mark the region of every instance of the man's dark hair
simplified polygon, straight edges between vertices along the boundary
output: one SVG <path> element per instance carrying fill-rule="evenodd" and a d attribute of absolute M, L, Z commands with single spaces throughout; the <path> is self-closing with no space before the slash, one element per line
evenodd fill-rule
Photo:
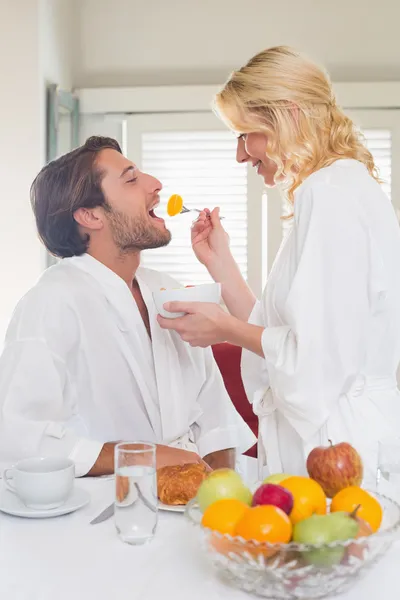
<path fill-rule="evenodd" d="M 86 252 L 89 244 L 89 236 L 83 237 L 79 233 L 78 225 L 74 218 L 74 212 L 80 208 L 93 208 L 99 206 L 109 207 L 101 187 L 102 173 L 96 165 L 96 158 L 103 149 L 113 149 L 121 153 L 121 149 L 117 141 L 111 138 L 95 136 L 88 139 L 82 146 L 51 162 L 42 169 L 35 179 L 31 187 L 31 203 L 35 218 L 39 236 L 49 252 L 54 255 L 62 258 L 80 255 Z"/>

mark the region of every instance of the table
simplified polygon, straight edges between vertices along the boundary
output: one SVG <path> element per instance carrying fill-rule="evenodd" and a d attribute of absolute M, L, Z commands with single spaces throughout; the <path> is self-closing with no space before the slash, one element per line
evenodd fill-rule
<path fill-rule="evenodd" d="M 38 520 L 17 518 L 0 513 L 0 551 L 1 597 L 8 600 L 161 600 L 248 600 L 254 597 L 230 587 L 219 579 L 199 547 L 195 532 L 182 514 L 161 512 L 157 535 L 149 545 L 136 547 L 123 544 L 117 537 L 112 519 L 94 526 L 88 522 L 113 500 L 114 488 L 113 479 L 78 479 L 76 483 L 91 493 L 91 504 L 76 512 L 59 518 Z M 400 560 L 400 542 L 397 542 L 379 564 L 374 568 L 347 593 L 336 597 L 336 600 L 394 600 L 399 598 L 398 579 Z M 254 470 L 254 463 L 246 461 L 244 470 Z"/>

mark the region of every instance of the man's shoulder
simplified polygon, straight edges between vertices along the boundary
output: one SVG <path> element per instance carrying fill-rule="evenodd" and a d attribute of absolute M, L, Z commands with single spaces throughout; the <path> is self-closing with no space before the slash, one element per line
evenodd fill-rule
<path fill-rule="evenodd" d="M 60 263 L 46 269 L 32 288 L 28 290 L 18 302 L 13 312 L 7 335 L 7 338 L 31 335 L 35 337 L 35 332 L 41 332 L 45 322 L 50 329 L 53 324 L 58 330 L 71 326 L 74 319 L 74 295 L 75 281 L 73 275 Z"/>
<path fill-rule="evenodd" d="M 79 272 L 65 263 L 61 262 L 46 269 L 41 275 L 33 287 L 28 290 L 21 300 L 23 302 L 33 303 L 38 302 L 46 304 L 59 302 L 64 305 L 73 297 L 74 291 L 78 284 Z"/>

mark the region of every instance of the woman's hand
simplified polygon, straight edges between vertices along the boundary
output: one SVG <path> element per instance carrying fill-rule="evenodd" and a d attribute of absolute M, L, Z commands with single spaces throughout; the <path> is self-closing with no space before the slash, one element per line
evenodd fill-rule
<path fill-rule="evenodd" d="M 183 317 L 172 319 L 163 318 L 159 314 L 157 318 L 160 325 L 163 329 L 174 330 L 180 335 L 182 339 L 194 347 L 205 347 L 226 341 L 230 334 L 231 329 L 234 328 L 236 319 L 224 311 L 219 305 L 211 303 L 181 302 L 172 302 L 164 304 L 164 308 L 169 312 L 183 312 L 188 314 Z"/>
<path fill-rule="evenodd" d="M 207 209 L 201 212 L 198 219 L 192 227 L 192 247 L 197 258 L 207 269 L 213 280 L 221 284 L 223 300 L 231 315 L 241 320 L 247 321 L 253 309 L 256 299 L 254 295 L 243 278 L 240 270 L 230 250 L 229 243 L 229 236 L 222 226 L 219 215 L 219 208 L 215 208 L 212 212 Z"/>
<path fill-rule="evenodd" d="M 212 268 L 213 264 L 224 262 L 227 258 L 232 259 L 229 244 L 229 236 L 222 226 L 219 215 L 219 208 L 215 208 L 211 213 L 208 209 L 202 211 L 192 227 L 191 239 L 194 252 L 199 262 L 206 266 L 206 268 Z"/>

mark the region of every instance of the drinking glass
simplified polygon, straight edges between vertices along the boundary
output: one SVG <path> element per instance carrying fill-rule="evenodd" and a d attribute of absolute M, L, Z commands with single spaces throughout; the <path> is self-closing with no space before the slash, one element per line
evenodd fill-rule
<path fill-rule="evenodd" d="M 377 491 L 380 493 L 400 502 L 400 437 L 393 437 L 384 439 L 379 442 L 378 455 L 377 484 Z"/>
<path fill-rule="evenodd" d="M 156 444 L 141 442 L 124 442 L 115 446 L 115 472 L 116 490 L 115 513 L 115 525 L 121 540 L 132 545 L 139 545 L 149 542 L 153 537 L 157 528 L 158 510 L 156 473 Z"/>

